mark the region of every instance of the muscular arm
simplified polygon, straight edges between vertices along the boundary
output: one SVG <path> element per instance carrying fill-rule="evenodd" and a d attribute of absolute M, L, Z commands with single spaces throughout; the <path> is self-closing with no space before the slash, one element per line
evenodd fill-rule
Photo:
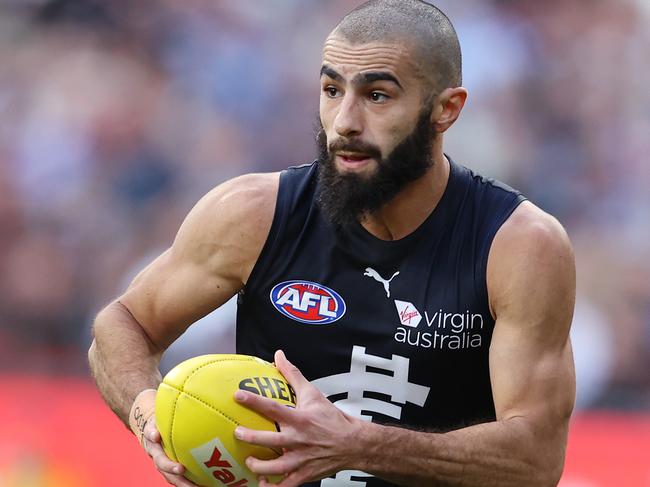
<path fill-rule="evenodd" d="M 156 388 L 161 379 L 158 366 L 162 353 L 189 325 L 225 302 L 243 287 L 258 257 L 271 225 L 279 181 L 278 174 L 244 176 L 225 183 L 209 193 L 193 208 L 180 228 L 172 246 L 139 274 L 123 295 L 107 306 L 97 316 L 93 328 L 94 340 L 89 352 L 89 362 L 99 389 L 107 402 L 124 423 L 128 424 L 129 411 L 137 394 L 146 389 Z"/>
<path fill-rule="evenodd" d="M 569 418 L 574 404 L 575 381 L 569 331 L 573 311 L 575 288 L 574 260 L 569 241 L 559 223 L 529 203 L 523 203 L 499 231 L 493 243 L 488 264 L 488 286 L 491 306 L 496 320 L 490 351 L 490 370 L 497 420 L 442 434 L 424 433 L 366 423 L 360 427 L 362 453 L 353 467 L 403 485 L 487 486 L 552 486 L 558 483 L 563 466 Z"/>

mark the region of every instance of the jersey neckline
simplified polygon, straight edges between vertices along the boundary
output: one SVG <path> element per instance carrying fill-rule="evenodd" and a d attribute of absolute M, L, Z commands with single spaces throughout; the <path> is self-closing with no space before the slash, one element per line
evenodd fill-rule
<path fill-rule="evenodd" d="M 352 225 L 346 229 L 346 233 L 356 239 L 360 239 L 369 245 L 394 248 L 409 244 L 418 239 L 421 235 L 426 234 L 437 229 L 441 231 L 444 227 L 444 221 L 449 212 L 448 209 L 452 196 L 459 181 L 460 173 L 458 165 L 446 154 L 444 154 L 449 163 L 450 170 L 446 186 L 440 199 L 437 204 L 423 222 L 409 234 L 397 240 L 385 240 L 375 236 L 367 230 L 357 221 Z"/>

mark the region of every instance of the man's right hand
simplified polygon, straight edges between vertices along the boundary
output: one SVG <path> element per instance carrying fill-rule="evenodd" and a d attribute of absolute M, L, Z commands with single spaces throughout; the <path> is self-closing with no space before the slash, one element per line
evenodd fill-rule
<path fill-rule="evenodd" d="M 183 476 L 185 470 L 184 466 L 169 459 L 162 448 L 160 431 L 159 433 L 155 423 L 155 416 L 152 416 L 147 422 L 144 429 L 143 446 L 145 450 L 152 459 L 156 467 L 169 484 L 179 487 L 199 487 L 187 479 Z"/>

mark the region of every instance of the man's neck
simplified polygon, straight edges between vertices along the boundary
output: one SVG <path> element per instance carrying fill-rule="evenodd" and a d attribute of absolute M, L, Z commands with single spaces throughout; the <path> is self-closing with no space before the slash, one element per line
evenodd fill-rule
<path fill-rule="evenodd" d="M 431 168 L 419 179 L 410 183 L 403 189 L 388 203 L 379 210 L 367 216 L 360 224 L 370 233 L 379 239 L 388 241 L 402 239 L 417 229 L 436 208 L 447 186 L 450 170 L 449 162 L 441 150 L 435 152 L 435 161 Z"/>

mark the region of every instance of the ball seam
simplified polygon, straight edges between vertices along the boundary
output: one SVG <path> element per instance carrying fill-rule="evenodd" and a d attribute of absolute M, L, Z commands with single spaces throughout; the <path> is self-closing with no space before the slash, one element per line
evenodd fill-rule
<path fill-rule="evenodd" d="M 219 409 L 205 401 L 199 397 L 193 394 L 186 391 L 179 391 L 179 395 L 184 394 L 197 401 L 204 405 L 210 409 L 216 412 L 233 423 L 239 427 L 240 423 Z"/>
<path fill-rule="evenodd" d="M 173 441 L 174 425 L 176 414 L 176 410 L 179 398 L 181 393 L 179 392 L 176 396 L 172 409 L 172 415 L 171 419 L 170 432 L 169 443 L 173 453 L 178 462 L 178 455 Z"/>
<path fill-rule="evenodd" d="M 173 441 L 174 433 L 174 425 L 176 414 L 176 408 L 181 394 L 186 394 L 196 400 L 218 413 L 238 426 L 238 423 L 219 410 L 202 400 L 185 391 L 185 385 L 195 373 L 197 373 L 202 368 L 219 362 L 236 361 L 252 361 L 252 357 L 247 356 L 236 357 L 218 358 L 203 364 L 192 371 L 183 381 L 180 389 L 170 384 L 166 383 L 165 384 L 179 392 L 176 397 L 172 409 L 172 419 L 170 427 L 170 434 L 169 443 L 173 453 L 177 460 L 179 458 Z"/>
<path fill-rule="evenodd" d="M 235 426 L 240 426 L 240 423 L 235 420 L 219 409 L 210 404 L 198 397 L 190 393 L 184 391 L 180 391 L 179 397 L 181 394 L 185 394 L 191 398 L 194 399 L 225 418 L 231 421 Z M 283 451 L 270 447 L 265 447 L 271 450 L 276 454 L 281 455 Z"/>
<path fill-rule="evenodd" d="M 181 393 L 186 394 L 211 409 L 217 412 L 237 426 L 239 426 L 239 423 L 221 411 L 205 401 L 194 395 L 184 390 L 186 384 L 191 378 L 194 375 L 201 369 L 205 367 L 220 362 L 237 361 L 252 361 L 251 357 L 243 356 L 240 358 L 235 358 L 231 357 L 214 359 L 201 365 L 192 371 L 184 380 L 179 391 Z M 172 432 L 173 430 L 173 422 L 172 424 Z"/>
<path fill-rule="evenodd" d="M 222 411 L 198 397 L 184 390 L 186 384 L 194 374 L 195 374 L 201 369 L 215 363 L 232 361 L 236 362 L 243 361 L 247 361 L 252 362 L 256 361 L 254 357 L 243 355 L 237 356 L 237 355 L 226 358 L 219 358 L 211 360 L 209 362 L 202 364 L 185 377 L 180 389 L 170 384 L 166 384 L 180 393 L 176 397 L 173 409 L 172 425 L 171 426 L 170 437 L 173 437 L 173 425 L 175 417 L 175 413 L 176 405 L 181 394 L 185 394 L 191 398 L 199 402 L 228 420 L 238 427 L 241 424 Z M 267 447 L 275 453 L 281 456 L 282 452 L 273 448 Z M 176 456 L 176 451 L 173 445 L 173 441 L 170 442 Z"/>
<path fill-rule="evenodd" d="M 181 391 L 175 388 L 179 393 L 177 399 L 182 393 L 202 404 L 217 413 L 237 426 L 240 426 L 240 423 L 235 420 L 219 409 L 210 404 L 198 397 L 190 393 L 183 391 Z M 272 447 L 262 447 L 269 449 L 278 455 L 282 455 L 282 451 Z"/>

